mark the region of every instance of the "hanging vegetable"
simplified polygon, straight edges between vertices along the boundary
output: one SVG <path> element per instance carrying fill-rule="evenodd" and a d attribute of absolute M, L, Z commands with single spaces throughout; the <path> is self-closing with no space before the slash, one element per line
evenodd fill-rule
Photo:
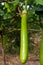
<path fill-rule="evenodd" d="M 42 31 L 42 39 L 40 45 L 40 65 L 43 65 L 43 29 Z"/>
<path fill-rule="evenodd" d="M 21 34 L 20 47 L 20 59 L 21 63 L 25 63 L 27 61 L 28 57 L 28 37 L 27 24 L 27 11 L 24 9 L 22 13 L 21 22 Z"/>

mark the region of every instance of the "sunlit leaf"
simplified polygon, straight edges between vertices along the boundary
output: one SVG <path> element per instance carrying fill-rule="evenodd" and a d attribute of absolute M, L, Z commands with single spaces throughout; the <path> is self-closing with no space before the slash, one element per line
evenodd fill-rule
<path fill-rule="evenodd" d="M 38 4 L 43 5 L 43 0 L 35 0 L 36 4 Z"/>

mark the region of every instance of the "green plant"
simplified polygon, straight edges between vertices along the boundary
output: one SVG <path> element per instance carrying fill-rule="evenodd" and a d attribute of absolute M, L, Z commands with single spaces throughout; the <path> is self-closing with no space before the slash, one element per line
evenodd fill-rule
<path fill-rule="evenodd" d="M 25 1 L 25 7 L 23 11 L 22 10 L 21 22 L 21 34 L 20 47 L 20 60 L 23 64 L 24 63 L 27 61 L 28 57 L 28 37 L 27 24 L 27 1 Z"/>
<path fill-rule="evenodd" d="M 27 24 L 27 14 L 26 10 L 23 10 L 22 14 L 21 23 L 21 36 L 20 49 L 20 61 L 23 63 L 25 63 L 28 57 L 28 37 Z"/>
<path fill-rule="evenodd" d="M 42 31 L 42 39 L 40 45 L 40 65 L 43 65 L 43 29 Z"/>

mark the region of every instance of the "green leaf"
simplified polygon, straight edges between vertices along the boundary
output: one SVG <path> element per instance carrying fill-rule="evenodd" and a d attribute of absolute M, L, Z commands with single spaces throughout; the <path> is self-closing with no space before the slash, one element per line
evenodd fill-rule
<path fill-rule="evenodd" d="M 3 16 L 4 14 L 4 10 L 3 12 L 0 8 L 0 16 Z"/>
<path fill-rule="evenodd" d="M 5 15 L 4 13 L 3 19 L 10 19 L 12 16 L 11 15 L 6 13 Z"/>
<path fill-rule="evenodd" d="M 9 7 L 11 11 L 11 12 L 16 10 L 16 6 L 13 5 L 13 3 L 9 3 Z"/>
<path fill-rule="evenodd" d="M 7 7 L 7 12 L 11 12 L 9 5 L 10 4 L 6 2 L 4 3 L 5 7 L 6 9 Z"/>
<path fill-rule="evenodd" d="M 7 8 L 7 12 L 9 13 L 16 10 L 16 6 L 19 2 L 19 0 L 14 0 L 16 1 L 9 2 L 5 2 L 5 8 Z"/>
<path fill-rule="evenodd" d="M 9 8 L 9 5 L 6 1 L 4 4 L 6 8 Z"/>
<path fill-rule="evenodd" d="M 35 0 L 36 4 L 38 4 L 43 5 L 43 0 Z"/>
<path fill-rule="evenodd" d="M 19 0 L 15 0 L 15 2 L 19 2 Z"/>
<path fill-rule="evenodd" d="M 14 0 L 16 1 L 9 2 L 9 4 L 13 4 L 15 7 L 19 2 L 19 0 Z"/>

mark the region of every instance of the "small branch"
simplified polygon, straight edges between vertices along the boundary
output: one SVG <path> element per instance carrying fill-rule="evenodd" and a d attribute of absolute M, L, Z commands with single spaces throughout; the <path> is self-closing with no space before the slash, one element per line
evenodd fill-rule
<path fill-rule="evenodd" d="M 28 29 L 28 31 L 40 32 L 42 31 L 40 30 L 36 30 L 38 29 L 34 30 L 36 29 Z M 16 31 L 20 31 L 22 29 L 16 29 L 10 30 L 10 29 L 7 31 L 11 32 Z"/>
<path fill-rule="evenodd" d="M 3 44 L 3 36 L 1 34 L 2 44 L 2 53 L 4 64 L 5 65 L 6 65 L 5 56 L 5 50 Z"/>
<path fill-rule="evenodd" d="M 41 30 L 33 29 L 29 29 L 29 31 L 41 32 Z"/>
<path fill-rule="evenodd" d="M 6 0 L 0 0 L 0 4 L 2 2 L 9 2 Z"/>
<path fill-rule="evenodd" d="M 39 59 L 29 59 L 29 61 L 39 61 Z"/>

